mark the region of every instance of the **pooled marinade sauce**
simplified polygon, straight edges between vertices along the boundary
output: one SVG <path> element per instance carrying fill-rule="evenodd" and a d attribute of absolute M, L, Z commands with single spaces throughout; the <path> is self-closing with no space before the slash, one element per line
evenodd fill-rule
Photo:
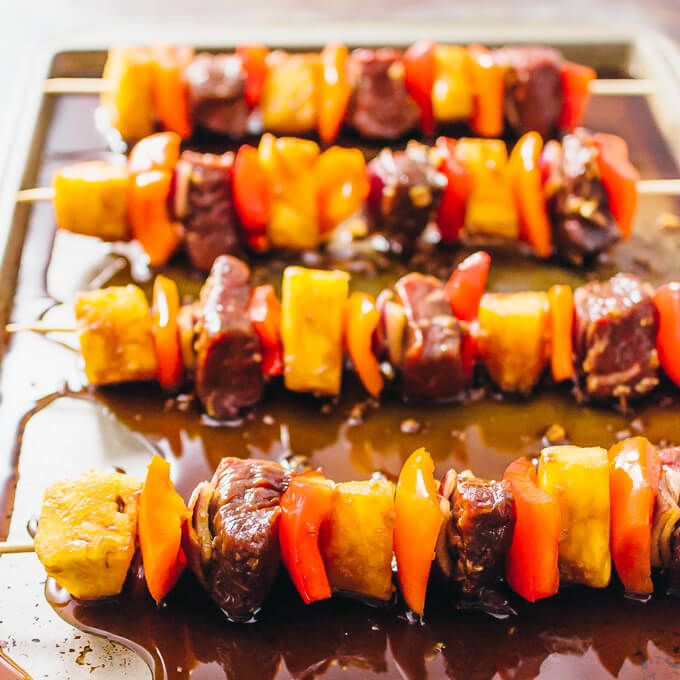
<path fill-rule="evenodd" d="M 377 609 L 360 602 L 338 598 L 306 607 L 282 573 L 256 624 L 229 625 L 190 574 L 186 574 L 162 607 L 155 606 L 138 574 L 133 573 L 120 597 L 92 602 L 77 602 L 48 579 L 45 594 L 59 616 L 78 628 L 117 641 L 138 653 L 151 668 L 154 680 L 227 676 L 232 680 L 338 677 L 344 669 L 353 677 L 484 679 L 550 677 L 675 677 L 680 671 L 680 621 L 676 615 L 678 600 L 663 595 L 663 585 L 647 605 L 625 599 L 616 584 L 607 589 L 563 588 L 557 596 L 530 606 L 509 594 L 518 615 L 499 621 L 480 611 L 461 611 L 454 596 L 436 589 L 430 592 L 424 625 L 410 624 L 402 610 Z M 566 387 L 542 388 L 530 399 L 518 400 L 491 395 L 461 404 L 405 404 L 389 392 L 379 403 L 367 398 L 354 375 L 345 374 L 342 395 L 335 401 L 286 392 L 277 381 L 270 386 L 261 404 L 234 423 L 216 424 L 205 417 L 189 393 L 170 398 L 154 384 L 130 384 L 92 390 L 79 384 L 78 360 L 53 362 L 36 354 L 35 347 L 48 348 L 52 341 L 27 334 L 16 335 L 3 362 L 0 420 L 3 432 L 17 432 L 16 441 L 3 452 L 6 468 L 0 534 L 6 535 L 23 432 L 35 411 L 49 420 L 60 395 L 91 400 L 171 460 L 176 487 L 186 500 L 196 484 L 209 477 L 224 454 L 291 461 L 322 467 L 327 476 L 338 481 L 368 477 L 377 471 L 395 480 L 404 459 L 420 445 L 432 452 L 439 478 L 448 468 L 471 469 L 481 477 L 498 478 L 513 458 L 540 452 L 547 429 L 558 422 L 575 445 L 609 445 L 622 436 L 645 434 L 654 442 L 680 443 L 678 391 L 666 385 L 627 414 L 607 407 L 578 406 Z M 59 234 L 52 248 L 53 222 L 49 205 L 34 206 L 22 261 L 14 317 L 23 321 L 53 316 L 55 302 L 70 303 L 77 289 L 134 279 L 124 260 L 109 257 L 95 240 L 79 241 L 75 256 L 69 234 Z M 680 211 L 677 200 L 642 197 L 638 222 L 645 232 L 618 246 L 593 271 L 568 270 L 553 262 L 541 263 L 508 249 L 493 250 L 488 290 L 546 289 L 555 282 L 576 285 L 623 269 L 655 283 L 678 276 L 680 241 L 675 233 L 658 231 L 654 225 L 659 213 Z M 628 140 L 632 159 L 644 177 L 676 176 L 678 172 L 641 98 L 594 100 L 587 121 L 593 128 L 620 133 Z M 98 135 L 82 122 L 91 120 L 96 98 L 58 97 L 43 155 L 39 184 L 46 184 L 56 166 L 89 158 L 109 158 Z M 453 249 L 418 254 L 406 265 L 355 259 L 335 263 L 353 272 L 352 288 L 376 293 L 410 268 L 445 276 L 468 251 Z M 165 272 L 177 279 L 183 296 L 195 298 L 203 278 L 188 272 L 180 260 Z M 279 285 L 284 262 L 253 261 L 254 280 Z M 0 677 L 26 677 L 0 655 Z M 310 266 L 329 265 L 311 254 L 301 262 Z M 199 140 L 204 150 L 221 151 L 214 140 Z M 622 114 L 615 122 L 609 115 L 616 105 Z"/>

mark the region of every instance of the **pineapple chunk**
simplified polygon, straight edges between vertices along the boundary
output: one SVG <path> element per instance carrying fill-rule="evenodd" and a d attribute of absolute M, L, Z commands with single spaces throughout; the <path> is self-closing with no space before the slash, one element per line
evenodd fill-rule
<path fill-rule="evenodd" d="M 102 77 L 110 83 L 110 88 L 101 94 L 101 105 L 107 111 L 111 125 L 118 131 L 124 140 L 138 140 L 151 134 L 154 130 L 154 110 L 152 96 L 152 82 L 154 63 L 149 49 L 123 47 L 110 49 Z"/>
<path fill-rule="evenodd" d="M 284 270 L 282 285 L 282 307 L 281 328 L 284 356 L 284 379 L 286 388 L 290 390 L 332 395 L 339 394 L 341 386 L 343 355 L 343 320 L 349 285 L 349 276 L 346 272 L 317 270 L 291 266 Z"/>
<path fill-rule="evenodd" d="M 583 584 L 597 588 L 605 587 L 609 584 L 611 571 L 610 538 L 610 508 L 609 469 L 607 451 L 601 447 L 583 448 L 568 445 L 549 447 L 541 452 L 538 470 L 538 485 L 558 502 L 560 509 L 563 537 L 559 544 L 559 568 L 561 577 L 570 582 Z"/>
<path fill-rule="evenodd" d="M 54 205 L 57 224 L 59 228 L 76 233 L 99 237 L 105 240 L 128 240 L 129 230 L 127 220 L 127 204 L 129 181 L 127 168 L 100 161 L 90 161 L 63 167 L 55 173 L 53 180 L 55 192 Z"/>
<path fill-rule="evenodd" d="M 309 140 L 289 138 L 277 138 L 266 133 L 261 140 L 258 151 L 262 165 L 270 178 L 273 189 L 273 196 L 267 230 L 268 239 L 274 247 L 287 248 L 297 250 L 315 248 L 321 239 L 317 202 L 314 198 L 316 194 L 315 166 L 320 152 L 317 144 Z"/>
<path fill-rule="evenodd" d="M 547 362 L 549 349 L 547 339 L 547 331 L 549 304 L 547 295 L 543 292 L 521 292 L 517 293 L 500 293 L 484 295 L 480 303 L 479 312 L 480 333 L 479 346 L 480 355 L 492 379 L 503 391 L 525 393 L 529 392 L 538 381 Z"/>
<path fill-rule="evenodd" d="M 483 233 L 513 239 L 518 239 L 518 216 L 511 189 L 507 149 L 504 141 L 496 139 L 476 139 L 464 138 L 459 140 L 455 147 L 455 156 L 472 175 L 472 186 L 466 210 L 465 227 L 469 233 Z"/>
<path fill-rule="evenodd" d="M 76 598 L 88 599 L 117 595 L 122 589 L 135 549 L 138 509 L 138 494 L 142 485 L 141 480 L 128 475 L 115 472 L 91 472 L 77 479 L 54 483 L 45 491 L 35 542 L 35 552 L 49 575 Z"/>
<path fill-rule="evenodd" d="M 288 54 L 278 50 L 269 55 L 267 61 L 267 75 L 263 88 L 260 106 L 262 111 L 264 128 L 279 134 L 296 134 L 314 131 L 317 115 L 316 92 L 317 74 L 321 67 L 319 54 Z"/>
<path fill-rule="evenodd" d="M 148 303 L 141 289 L 133 285 L 122 287 L 113 287 L 82 293 L 76 298 L 75 309 L 76 323 L 86 375 L 90 384 L 96 385 L 137 380 L 147 380 L 156 377 L 158 367 L 153 340 L 151 315 Z"/>
<path fill-rule="evenodd" d="M 390 600 L 393 590 L 392 577 L 393 529 L 395 520 L 394 501 L 394 486 L 390 481 L 373 479 L 368 481 L 358 481 L 337 484 L 333 493 L 331 511 L 327 520 L 322 524 L 320 544 L 327 575 L 333 590 L 349 591 L 380 600 Z"/>
<path fill-rule="evenodd" d="M 433 113 L 436 120 L 448 122 L 467 119 L 472 116 L 474 107 L 474 99 L 471 85 L 470 58 L 466 49 L 460 46 L 437 45 L 434 50 L 435 74 L 432 92 L 432 99 Z"/>

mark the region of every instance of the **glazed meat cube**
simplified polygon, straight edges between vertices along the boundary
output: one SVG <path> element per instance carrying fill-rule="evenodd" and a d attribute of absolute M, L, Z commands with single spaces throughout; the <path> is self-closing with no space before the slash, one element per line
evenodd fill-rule
<path fill-rule="evenodd" d="M 542 157 L 544 164 L 548 169 L 545 190 L 553 225 L 553 239 L 558 253 L 571 263 L 579 265 L 608 249 L 621 238 L 621 232 L 609 209 L 609 198 L 601 179 L 597 163 L 597 150 L 590 135 L 584 129 L 577 129 L 574 133 L 565 136 L 561 144 L 553 140 L 546 145 Z"/>
<path fill-rule="evenodd" d="M 328 271 L 291 267 L 284 270 L 282 288 L 281 333 L 284 355 L 284 378 L 286 389 L 328 395 L 340 394 L 343 364 L 343 320 L 348 291 L 349 274 L 339 271 Z"/>
<path fill-rule="evenodd" d="M 280 558 L 278 527 L 280 513 L 279 502 L 288 484 L 288 474 L 283 467 L 274 462 L 231 458 L 223 458 L 218 466 L 210 483 L 204 482 L 194 491 L 190 504 L 193 517 L 190 526 L 184 526 L 183 543 L 190 563 L 200 581 L 209 591 L 211 596 L 230 620 L 248 620 L 259 611 L 279 572 Z"/>
<path fill-rule="evenodd" d="M 493 52 L 494 61 L 505 69 L 505 91 L 504 104 L 507 121 L 518 136 L 533 130 L 539 132 L 544 139 L 555 134 L 562 105 L 562 92 L 561 81 L 562 59 L 560 53 L 553 48 L 538 46 L 513 46 L 498 49 Z"/>
<path fill-rule="evenodd" d="M 35 539 L 35 552 L 49 575 L 76 598 L 87 599 L 117 595 L 122 589 L 135 549 L 138 508 L 138 494 L 142 486 L 141 480 L 128 475 L 115 472 L 92 472 L 79 478 L 55 483 L 46 489 Z"/>
<path fill-rule="evenodd" d="M 446 183 L 446 177 L 438 172 L 428 158 L 426 147 L 419 144 L 409 144 L 406 151 L 393 152 L 387 148 L 368 164 L 367 170 L 371 188 L 366 207 L 366 214 L 371 230 L 385 233 L 390 240 L 394 251 L 408 255 L 413 249 L 415 243 L 426 227 L 439 205 Z"/>
<path fill-rule="evenodd" d="M 126 240 L 129 236 L 127 217 L 128 189 L 128 173 L 125 167 L 117 166 L 101 161 L 90 161 L 67 166 L 57 171 L 52 179 L 55 191 L 54 206 L 57 224 L 59 228 L 76 233 L 99 237 L 104 240 Z"/>
<path fill-rule="evenodd" d="M 233 162 L 234 158 L 231 152 L 220 155 L 206 154 L 190 151 L 184 151 L 177 166 L 176 177 L 175 212 L 185 226 L 185 245 L 189 259 L 194 267 L 203 271 L 208 271 L 217 257 L 224 254 L 238 254 L 241 245 L 238 220 L 234 208 L 232 194 Z M 180 202 L 179 196 L 184 197 Z"/>
<path fill-rule="evenodd" d="M 203 53 L 196 56 L 190 64 L 184 69 L 183 76 L 187 86 L 191 116 L 194 124 L 212 132 L 237 138 L 243 137 L 246 132 L 249 112 L 245 97 L 245 76 L 240 58 L 234 55 L 215 55 Z"/>
<path fill-rule="evenodd" d="M 255 404 L 261 399 L 264 383 L 260 368 L 261 360 L 260 342 L 248 315 L 248 308 L 251 292 L 249 267 L 234 257 L 223 255 L 216 259 L 209 276 L 200 292 L 199 305 L 197 312 L 196 371 L 196 392 L 208 415 L 217 419 L 235 418 L 241 409 Z"/>
<path fill-rule="evenodd" d="M 402 137 L 416 126 L 420 116 L 418 107 L 407 92 L 404 80 L 404 69 L 401 55 L 396 50 L 384 48 L 379 50 L 365 49 L 357 49 L 352 52 L 348 61 L 349 78 L 353 85 L 353 91 L 348 108 L 347 121 L 364 137 L 393 140 Z"/>
<path fill-rule="evenodd" d="M 653 287 L 631 274 L 620 273 L 605 282 L 593 282 L 580 287 L 574 293 L 575 314 L 574 335 L 574 346 L 578 369 L 583 379 L 585 391 L 588 396 L 598 399 L 616 398 L 624 402 L 650 392 L 658 383 L 658 358 L 656 349 L 657 319 L 655 307 L 652 299 Z"/>
<path fill-rule="evenodd" d="M 462 336 L 460 324 L 453 314 L 442 284 L 438 279 L 418 273 L 410 273 L 399 280 L 395 286 L 397 302 L 402 305 L 406 315 L 406 325 L 403 354 L 400 365 L 403 384 L 403 393 L 406 398 L 449 399 L 459 395 L 466 388 L 466 379 L 461 358 L 461 340 Z"/>
<path fill-rule="evenodd" d="M 156 376 L 158 366 L 153 340 L 150 308 L 142 290 L 133 284 L 123 287 L 113 287 L 81 293 L 75 300 L 75 312 L 77 331 L 87 379 L 93 385 L 152 379 Z"/>
<path fill-rule="evenodd" d="M 512 495 L 506 481 L 489 481 L 475 477 L 469 470 L 457 475 L 454 470 L 445 476 L 441 486 L 442 508 L 448 518 L 441 531 L 437 551 L 438 563 L 445 575 L 458 585 L 462 593 L 467 595 L 479 592 L 482 587 L 493 585 L 503 573 L 505 554 L 512 540 L 514 524 L 514 511 Z"/>
<path fill-rule="evenodd" d="M 329 582 L 334 590 L 350 592 L 385 601 L 390 599 L 393 591 L 392 577 L 393 530 L 395 517 L 394 508 L 394 486 L 390 481 L 373 479 L 372 480 L 341 483 L 334 488 L 330 517 L 322 524 L 320 535 L 320 546 Z"/>

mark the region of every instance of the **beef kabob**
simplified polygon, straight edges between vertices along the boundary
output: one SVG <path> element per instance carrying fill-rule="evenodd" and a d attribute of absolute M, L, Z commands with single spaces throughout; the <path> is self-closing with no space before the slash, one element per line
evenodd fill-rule
<path fill-rule="evenodd" d="M 392 389 L 407 401 L 453 402 L 465 400 L 471 389 L 492 385 L 503 394 L 529 395 L 549 373 L 553 383 L 573 383 L 577 399 L 619 404 L 622 408 L 654 391 L 664 373 L 680 386 L 680 283 L 668 283 L 655 290 L 634 275 L 620 273 L 606 281 L 588 283 L 572 291 L 569 286 L 555 285 L 548 292 L 484 293 L 490 257 L 481 251 L 462 261 L 446 282 L 418 273 L 408 273 L 376 298 L 358 291 L 349 294 L 348 273 L 289 266 L 283 272 L 281 302 L 270 285 L 252 287 L 248 265 L 231 256 L 219 256 L 195 303 L 180 306 L 176 283 L 160 275 L 154 284 L 152 312 L 142 290 L 135 285 L 112 287 L 81 293 L 75 301 L 76 326 L 87 380 L 94 386 L 157 379 L 163 387 L 176 390 L 193 381 L 195 394 L 210 418 L 230 420 L 262 400 L 267 384 L 282 375 L 285 389 L 332 398 L 340 394 L 346 351 L 365 390 L 375 398 Z"/>
<path fill-rule="evenodd" d="M 107 87 L 100 100 L 111 124 L 126 141 L 135 141 L 153 132 L 157 125 L 188 138 L 196 128 L 238 139 L 268 131 L 278 134 L 316 134 L 325 145 L 334 142 L 344 126 L 364 138 L 395 141 L 417 131 L 431 136 L 439 125 L 465 122 L 478 136 L 499 137 L 507 130 L 517 136 L 533 130 L 546 137 L 573 130 L 581 124 L 596 75 L 594 69 L 565 60 L 555 48 L 528 45 L 489 50 L 479 45 L 464 47 L 421 41 L 404 51 L 389 48 L 357 49 L 350 53 L 344 45 L 331 42 L 321 52 L 289 53 L 279 50 L 270 53 L 264 45 L 242 44 L 231 54 L 194 53 L 191 48 L 159 45 L 149 48 L 117 48 L 110 50 L 103 74 Z"/>
<path fill-rule="evenodd" d="M 257 149 L 247 145 L 219 156 L 180 150 L 180 138 L 174 133 L 157 133 L 139 142 L 132 150 L 126 168 L 98 161 L 80 163 L 57 170 L 49 196 L 53 197 L 58 228 L 110 240 L 137 239 L 154 267 L 163 266 L 182 244 L 193 267 L 207 272 L 217 256 L 330 248 L 328 241 L 345 244 L 339 233 L 354 239 L 368 235 L 361 249 L 407 259 L 427 233 L 443 244 L 454 244 L 463 239 L 494 240 L 516 245 L 525 242 L 537 257 L 545 258 L 555 254 L 573 265 L 587 264 L 631 232 L 638 199 L 638 174 L 629 161 L 625 142 L 616 136 L 589 133 L 580 128 L 559 142 L 552 140 L 545 147 L 539 134 L 527 133 L 509 153 L 503 140 L 439 138 L 433 148 L 411 141 L 404 151 L 384 150 L 367 165 L 360 150 L 333 147 L 323 152 L 309 139 L 263 137 Z M 426 231 L 433 221 L 437 230 Z"/>
<path fill-rule="evenodd" d="M 361 598 L 374 606 L 395 604 L 395 584 L 408 609 L 423 616 L 428 592 L 445 587 L 454 601 L 476 602 L 491 590 L 499 593 L 503 580 L 519 596 L 531 602 L 557 594 L 560 585 L 578 584 L 605 589 L 612 580 L 612 560 L 625 593 L 643 601 L 653 594 L 652 568 L 667 570 L 672 586 L 680 574 L 679 544 L 680 526 L 678 449 L 657 450 L 645 437 L 633 437 L 606 448 L 563 445 L 542 449 L 536 464 L 523 457 L 510 464 L 500 482 L 477 477 L 470 471 L 448 471 L 440 483 L 434 478 L 434 463 L 426 449 L 418 449 L 404 463 L 396 485 L 384 478 L 334 483 L 316 469 L 297 473 L 271 460 L 222 458 L 211 480 L 198 484 L 187 506 L 172 486 L 169 463 L 154 455 L 144 481 L 118 472 L 92 472 L 76 479 L 53 483 L 45 492 L 34 547 L 48 574 L 77 599 L 97 599 L 121 594 L 139 544 L 148 591 L 158 603 L 168 595 L 187 565 L 230 621 L 251 621 L 264 605 L 277 578 L 282 560 L 296 589 L 307 604 L 339 594 Z"/>

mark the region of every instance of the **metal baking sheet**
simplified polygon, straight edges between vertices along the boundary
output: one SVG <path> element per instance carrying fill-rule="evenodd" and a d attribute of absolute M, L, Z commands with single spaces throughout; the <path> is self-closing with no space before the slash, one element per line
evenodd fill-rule
<path fill-rule="evenodd" d="M 641 118 L 649 117 L 651 127 L 638 125 L 640 118 L 628 118 L 619 97 L 598 98 L 590 109 L 587 123 L 597 129 L 621 134 L 629 141 L 632 159 L 644 178 L 677 177 L 680 160 L 680 57 L 670 42 L 658 33 L 605 26 L 422 23 L 335 24 L 286 27 L 231 26 L 212 29 L 197 25 L 158 26 L 155 33 L 140 32 L 133 26 L 103 27 L 100 32 L 64 38 L 60 44 L 50 46 L 27 65 L 24 96 L 12 102 L 16 125 L 0 176 L 0 328 L 11 318 L 30 321 L 52 304 L 48 294 L 57 290 L 64 301 L 92 274 L 85 263 L 68 279 L 50 280 L 53 234 L 51 208 L 47 205 L 15 205 L 16 190 L 49 182 L 50 172 L 59 164 L 94 157 L 111 157 L 91 117 L 96 97 L 43 96 L 41 85 L 47 76 L 99 76 L 108 47 L 117 44 L 147 44 L 158 39 L 225 50 L 246 39 L 293 49 L 314 48 L 334 38 L 350 45 L 406 45 L 422 37 L 450 43 L 480 42 L 491 45 L 528 42 L 556 45 L 570 58 L 596 67 L 601 75 L 629 75 L 653 80 L 658 94 L 636 98 Z M 70 348 L 35 336 L 12 343 L 0 333 L 2 358 L 0 377 L 0 482 L 7 491 L 15 484 L 13 461 L 18 454 L 18 481 L 8 537 L 18 542 L 27 541 L 26 524 L 38 511 L 43 490 L 53 480 L 91 469 L 117 465 L 139 475 L 154 448 L 143 436 L 116 421 L 108 410 L 77 399 L 63 398 L 53 402 L 49 419 L 39 413 L 31 419 L 18 450 L 14 440 L 22 414 L 46 394 L 43 366 L 58 367 L 54 389 L 78 389 L 80 378 Z M 0 558 L 0 646 L 34 678 L 147 678 L 150 674 L 142 659 L 122 647 L 93 636 L 82 634 L 63 623 L 46 603 L 43 594 L 44 573 L 36 558 L 31 554 Z M 653 233 L 655 216 L 664 211 L 679 211 L 676 199 L 644 197 L 638 227 Z M 79 258 L 79 243 L 75 238 L 59 256 Z M 200 446 L 195 453 L 200 466 Z"/>

